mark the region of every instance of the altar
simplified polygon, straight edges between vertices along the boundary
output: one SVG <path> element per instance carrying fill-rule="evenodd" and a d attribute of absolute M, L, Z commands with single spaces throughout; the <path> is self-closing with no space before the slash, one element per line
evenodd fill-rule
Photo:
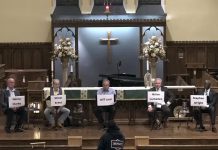
<path fill-rule="evenodd" d="M 147 122 L 148 120 L 146 108 L 147 108 L 147 91 L 151 89 L 150 88 L 140 87 L 111 87 L 116 90 L 117 94 L 116 113 L 115 119 L 117 122 L 127 124 L 125 123 L 132 124 L 143 124 Z M 89 124 L 96 122 L 96 118 L 94 117 L 93 110 L 96 106 L 96 94 L 97 90 L 102 87 L 63 87 L 63 89 L 66 95 L 67 101 L 67 102 L 66 106 L 72 111 L 73 111 L 76 104 L 82 104 L 85 117 Z M 182 101 L 187 101 L 187 103 L 189 102 L 189 98 L 191 94 L 193 94 L 197 87 L 193 86 L 165 86 L 174 93 L 175 97 L 171 106 L 172 117 L 176 117 L 175 114 L 177 114 L 174 109 L 181 109 Z M 45 86 L 44 91 L 50 90 L 50 88 L 46 87 Z"/>

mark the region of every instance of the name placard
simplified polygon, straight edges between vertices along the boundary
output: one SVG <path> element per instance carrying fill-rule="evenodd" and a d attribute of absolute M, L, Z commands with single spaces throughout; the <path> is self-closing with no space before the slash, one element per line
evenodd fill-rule
<path fill-rule="evenodd" d="M 191 102 L 190 100 L 191 106 L 200 106 L 207 107 L 208 106 L 207 103 L 207 96 L 205 95 L 190 95 L 190 98 Z"/>
<path fill-rule="evenodd" d="M 146 101 L 152 103 L 165 104 L 164 98 L 165 94 L 164 92 L 156 91 L 148 91 L 147 96 L 148 100 Z"/>
<path fill-rule="evenodd" d="M 9 97 L 9 108 L 16 108 L 20 107 L 25 106 L 25 96 L 16 96 L 14 97 Z"/>
<path fill-rule="evenodd" d="M 52 107 L 57 106 L 62 106 L 66 105 L 66 95 L 52 95 L 51 98 L 51 105 Z"/>
<path fill-rule="evenodd" d="M 111 149 L 114 149 L 119 150 L 123 149 L 124 143 L 124 141 L 122 140 L 116 139 L 118 140 L 111 140 Z"/>
<path fill-rule="evenodd" d="M 97 106 L 107 106 L 114 105 L 114 95 L 113 94 L 111 95 L 97 95 Z"/>

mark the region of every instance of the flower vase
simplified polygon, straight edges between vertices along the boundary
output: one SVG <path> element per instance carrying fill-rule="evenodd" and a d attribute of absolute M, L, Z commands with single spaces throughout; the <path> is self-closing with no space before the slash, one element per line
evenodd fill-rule
<path fill-rule="evenodd" d="M 67 58 L 62 58 L 62 85 L 64 86 L 68 78 L 68 63 L 69 59 Z"/>
<path fill-rule="evenodd" d="M 153 81 L 156 77 L 157 67 L 157 58 L 150 58 L 149 61 L 151 73 L 152 79 Z"/>

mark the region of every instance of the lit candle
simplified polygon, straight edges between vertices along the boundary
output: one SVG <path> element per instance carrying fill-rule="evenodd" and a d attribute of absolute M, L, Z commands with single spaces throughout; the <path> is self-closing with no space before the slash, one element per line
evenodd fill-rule
<path fill-rule="evenodd" d="M 147 71 L 149 71 L 149 61 L 147 59 L 146 63 Z"/>
<path fill-rule="evenodd" d="M 54 69 L 54 63 L 52 59 L 51 61 L 51 70 L 53 73 Z"/>
<path fill-rule="evenodd" d="M 22 81 L 24 84 L 26 82 L 25 77 L 24 75 Z"/>
<path fill-rule="evenodd" d="M 73 65 L 71 63 L 70 72 L 73 72 Z"/>
<path fill-rule="evenodd" d="M 46 77 L 46 81 L 48 84 L 49 80 L 48 76 L 46 76 Z"/>
<path fill-rule="evenodd" d="M 40 103 L 38 103 L 38 107 L 36 108 L 40 109 Z"/>

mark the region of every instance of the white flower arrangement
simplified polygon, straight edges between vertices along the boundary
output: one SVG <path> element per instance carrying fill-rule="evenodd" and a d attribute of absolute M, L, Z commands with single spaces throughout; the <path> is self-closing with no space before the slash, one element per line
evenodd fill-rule
<path fill-rule="evenodd" d="M 59 40 L 59 44 L 55 44 L 54 47 L 54 51 L 52 53 L 52 59 L 60 58 L 61 60 L 65 58 L 68 58 L 73 59 L 73 60 L 78 58 L 78 56 L 76 54 L 75 50 L 72 46 L 72 43 L 70 38 L 64 38 Z"/>
<path fill-rule="evenodd" d="M 166 53 L 162 45 L 160 40 L 155 36 L 152 36 L 147 42 L 143 44 L 142 49 L 142 54 L 140 56 L 141 59 L 147 58 L 150 59 L 155 58 L 157 60 L 158 58 L 163 59 L 166 57 Z"/>

